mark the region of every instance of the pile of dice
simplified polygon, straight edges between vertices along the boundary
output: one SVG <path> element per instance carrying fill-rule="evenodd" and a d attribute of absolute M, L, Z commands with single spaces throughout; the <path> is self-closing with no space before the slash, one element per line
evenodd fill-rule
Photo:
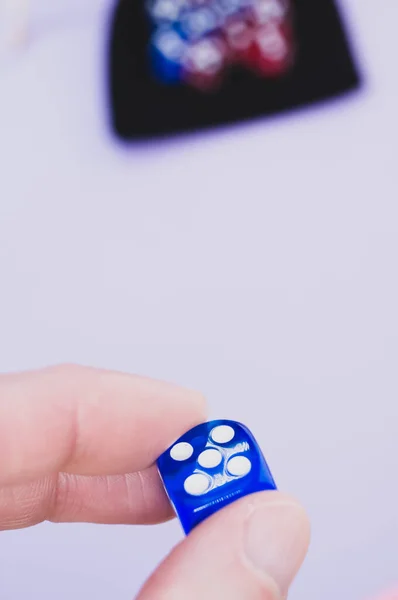
<path fill-rule="evenodd" d="M 226 69 L 234 65 L 240 65 L 253 71 L 264 77 L 276 77 L 285 73 L 292 63 L 293 55 L 292 14 L 290 0 L 147 0 L 147 11 L 153 25 L 153 30 L 150 41 L 150 54 L 152 67 L 156 76 L 164 83 L 185 83 L 204 90 L 212 89 L 219 84 Z"/>

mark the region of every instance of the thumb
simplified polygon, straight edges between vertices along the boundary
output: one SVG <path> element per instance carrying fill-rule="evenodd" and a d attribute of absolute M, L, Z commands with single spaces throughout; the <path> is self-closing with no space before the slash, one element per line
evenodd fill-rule
<path fill-rule="evenodd" d="M 216 513 L 196 527 L 171 553 L 147 582 L 139 595 L 137 600 L 204 600 L 218 600 L 223 597 L 232 600 L 280 600 L 286 597 L 289 588 L 304 559 L 309 543 L 309 524 L 305 512 L 294 500 L 277 492 L 261 492 L 241 499 Z"/>

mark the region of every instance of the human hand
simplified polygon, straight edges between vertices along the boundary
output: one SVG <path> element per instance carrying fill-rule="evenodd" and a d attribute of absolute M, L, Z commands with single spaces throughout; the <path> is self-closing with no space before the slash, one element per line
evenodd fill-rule
<path fill-rule="evenodd" d="M 147 524 L 161 522 L 172 518 L 173 513 L 154 464 L 158 456 L 176 439 L 192 427 L 206 420 L 205 402 L 200 395 L 171 385 L 129 375 L 79 367 L 65 366 L 22 374 L 0 376 L 0 530 L 26 527 L 42 521 Z M 141 590 L 137 600 L 215 600 L 221 598 L 232 600 L 280 600 L 285 597 L 306 553 L 309 541 L 309 524 L 304 510 L 292 499 L 278 492 L 262 492 L 237 501 L 207 519 L 175 548 Z"/>

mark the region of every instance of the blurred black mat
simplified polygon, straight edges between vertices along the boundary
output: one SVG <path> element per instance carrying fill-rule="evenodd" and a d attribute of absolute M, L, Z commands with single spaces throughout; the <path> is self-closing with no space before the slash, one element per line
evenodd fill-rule
<path fill-rule="evenodd" d="M 206 93 L 185 85 L 169 86 L 157 81 L 151 71 L 148 55 L 148 42 L 152 29 L 142 0 L 119 0 L 116 5 L 110 31 L 108 68 L 111 120 L 115 134 L 124 139 L 142 139 L 204 129 L 255 118 L 268 116 L 342 95 L 358 87 L 360 79 L 341 17 L 334 2 L 330 0 L 293 0 L 296 54 L 293 66 L 282 78 L 261 78 L 246 70 L 237 70 L 231 73 L 216 92 Z"/>

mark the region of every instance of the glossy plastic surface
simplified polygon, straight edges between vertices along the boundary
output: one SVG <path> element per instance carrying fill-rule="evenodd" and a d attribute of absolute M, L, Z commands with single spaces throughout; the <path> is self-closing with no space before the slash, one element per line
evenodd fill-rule
<path fill-rule="evenodd" d="M 159 457 L 157 464 L 165 489 L 186 534 L 202 521 L 225 506 L 242 497 L 259 491 L 276 489 L 275 483 L 260 448 L 250 431 L 242 424 L 228 420 L 215 420 L 197 426 L 186 433 Z"/>

